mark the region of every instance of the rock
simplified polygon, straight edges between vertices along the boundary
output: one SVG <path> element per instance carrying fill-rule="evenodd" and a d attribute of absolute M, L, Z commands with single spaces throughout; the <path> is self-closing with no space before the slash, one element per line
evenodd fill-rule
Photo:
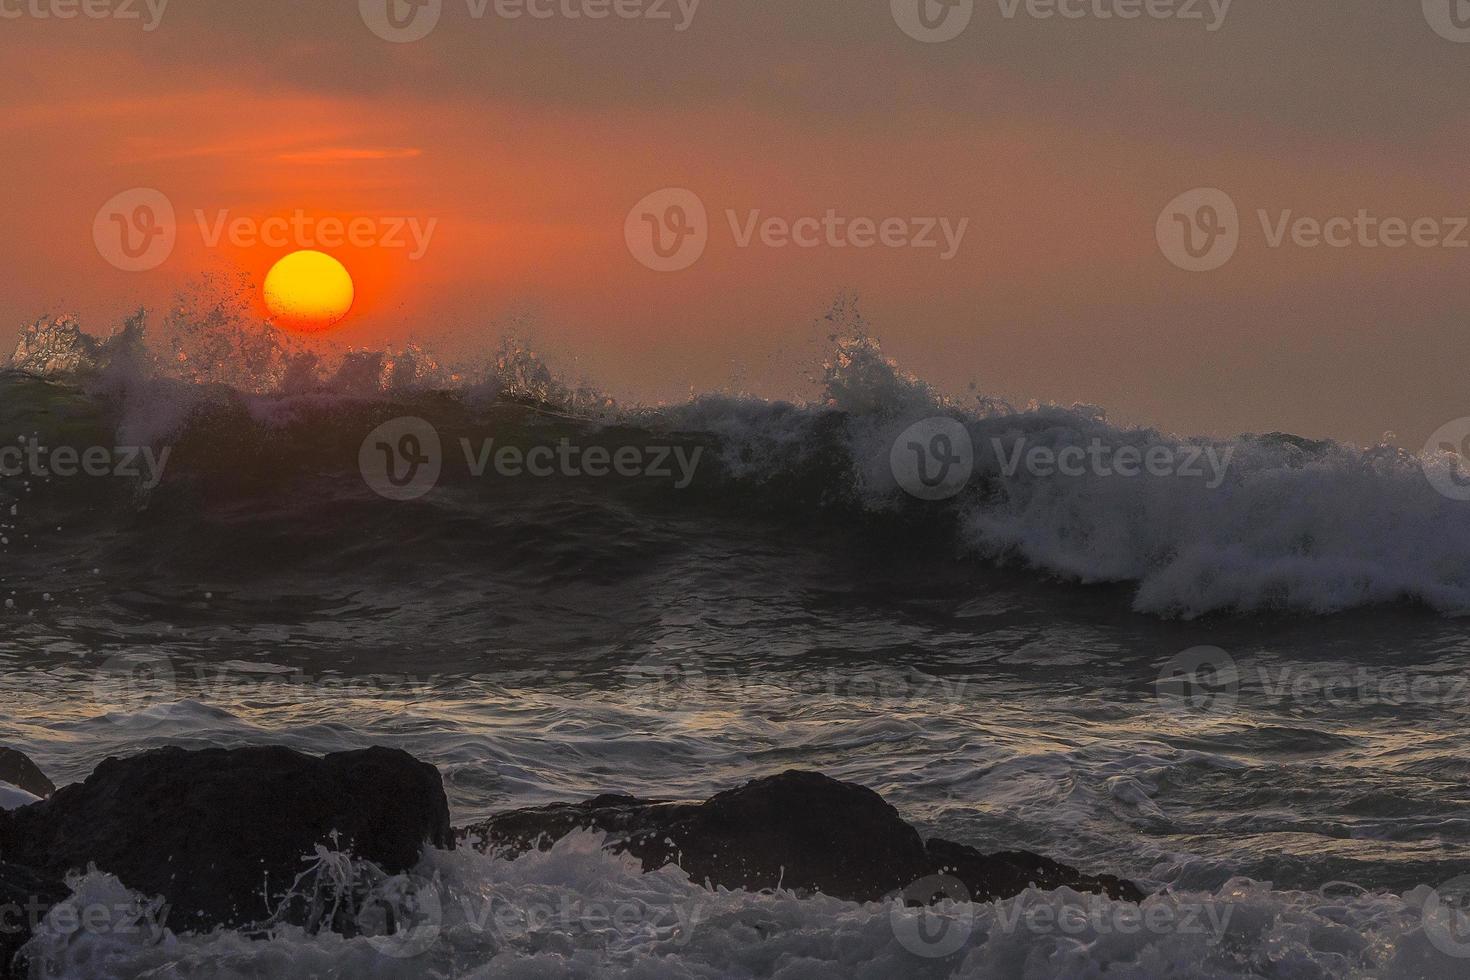
<path fill-rule="evenodd" d="M 579 827 L 592 827 L 618 836 L 621 849 L 641 859 L 647 871 L 675 862 L 696 881 L 751 890 L 781 887 L 871 901 L 924 874 L 928 864 L 921 839 L 876 792 L 814 773 L 791 771 L 718 794 L 701 804 L 649 802 L 627 797 L 604 796 L 580 805 L 563 805 L 499 815 L 481 826 L 488 841 L 505 841 L 520 850 L 545 845 Z"/>
<path fill-rule="evenodd" d="M 7 783 L 40 798 L 47 798 L 56 791 L 56 787 L 31 759 L 21 752 L 10 748 L 0 747 L 0 782 Z"/>
<path fill-rule="evenodd" d="M 32 869 L 0 861 L 0 978 L 7 980 L 27 976 L 26 964 L 16 961 L 17 951 L 26 943 L 49 909 L 68 895 L 69 891 L 61 881 L 44 876 Z"/>
<path fill-rule="evenodd" d="M 1033 883 L 1043 888 L 1068 887 L 1137 902 L 1144 896 L 1135 885 L 1111 876 L 1093 876 L 1027 851 L 986 855 L 972 848 L 937 839 L 926 842 L 872 790 L 811 772 L 791 771 L 718 794 L 704 803 L 669 802 L 606 794 L 580 804 L 558 804 L 506 812 L 456 832 L 478 850 L 514 857 L 533 848 L 548 849 L 555 841 L 580 828 L 608 833 L 610 849 L 640 858 L 646 871 L 677 863 L 694 880 L 717 886 L 758 890 L 780 886 L 800 892 L 817 892 L 852 901 L 874 901 L 903 891 L 914 883 L 939 874 L 958 879 L 976 900 L 1012 897 Z"/>
<path fill-rule="evenodd" d="M 415 866 L 425 843 L 452 847 L 447 802 L 437 770 L 399 750 L 378 748 L 313 757 L 282 747 L 190 750 L 170 747 L 103 762 L 86 781 L 59 789 L 50 799 L 7 815 L 0 823 L 0 854 L 55 877 L 92 862 L 144 895 L 163 895 L 172 905 L 170 925 L 178 930 L 247 925 L 267 918 L 309 864 L 303 860 L 319 844 L 331 844 L 375 863 L 391 875 Z"/>
<path fill-rule="evenodd" d="M 1014 896 L 1033 884 L 1047 891 L 1064 886 L 1076 891 L 1103 894 L 1120 901 L 1139 902 L 1146 896 L 1134 883 L 1109 875 L 1087 875 L 1069 866 L 1030 852 L 1013 851 L 984 854 L 974 848 L 937 838 L 926 841 L 926 850 L 935 873 L 960 880 L 974 901 L 990 901 Z"/>

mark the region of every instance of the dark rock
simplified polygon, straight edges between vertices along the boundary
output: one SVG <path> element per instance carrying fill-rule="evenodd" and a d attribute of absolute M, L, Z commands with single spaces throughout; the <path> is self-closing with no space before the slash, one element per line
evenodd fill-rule
<path fill-rule="evenodd" d="M 1044 888 L 1063 886 L 1138 902 L 1143 896 L 1134 884 L 1109 876 L 1093 876 L 1027 851 L 985 855 L 972 848 L 936 839 L 926 843 L 873 791 L 811 772 L 790 771 L 718 794 L 705 803 L 679 803 L 605 794 L 580 804 L 556 804 L 501 813 L 456 833 L 479 850 L 512 857 L 534 848 L 544 850 L 569 833 L 583 829 L 607 833 L 609 848 L 640 858 L 646 871 L 677 863 L 694 880 L 717 886 L 758 890 L 780 886 L 800 892 L 818 892 L 853 901 L 872 901 L 903 891 L 916 881 L 944 873 L 960 881 L 977 901 L 1014 896 L 1033 883 Z"/>
<path fill-rule="evenodd" d="M 974 848 L 932 837 L 925 846 L 934 873 L 950 876 L 962 882 L 974 901 L 990 901 L 1014 896 L 1033 884 L 1045 890 L 1066 886 L 1076 891 L 1103 894 L 1116 900 L 1139 902 L 1146 896 L 1134 883 L 1109 875 L 1087 875 L 1069 866 L 1030 852 L 1012 851 L 984 854 Z"/>
<path fill-rule="evenodd" d="M 69 891 L 60 880 L 47 877 L 32 869 L 0 861 L 0 977 L 5 980 L 27 976 L 27 965 L 17 960 L 17 952 L 29 939 L 49 909 L 68 895 Z"/>
<path fill-rule="evenodd" d="M 56 787 L 31 759 L 21 752 L 10 748 L 0 747 L 0 782 L 8 783 L 43 799 L 50 796 L 56 791 Z"/>
<path fill-rule="evenodd" d="M 624 796 L 601 796 L 582 804 L 559 804 L 498 815 L 466 832 L 482 848 L 515 855 L 533 847 L 546 847 L 575 829 L 595 829 L 612 835 L 617 850 L 635 855 L 649 871 L 675 862 L 695 880 L 732 888 L 758 890 L 778 887 L 872 901 L 925 873 L 927 865 L 922 840 L 876 792 L 814 773 L 791 771 L 716 795 L 702 804 L 646 801 Z"/>
<path fill-rule="evenodd" d="M 244 925 L 266 919 L 308 865 L 303 859 L 319 844 L 335 844 L 396 874 L 416 865 L 424 843 L 452 847 L 447 802 L 437 770 L 399 750 L 378 748 L 313 757 L 282 747 L 255 747 L 230 750 L 163 748 L 125 759 L 108 759 L 84 782 L 67 786 L 47 800 L 16 811 L 0 824 L 0 854 L 47 874 L 56 875 L 94 863 L 142 894 L 163 896 L 172 904 L 171 928 L 186 929 Z"/>

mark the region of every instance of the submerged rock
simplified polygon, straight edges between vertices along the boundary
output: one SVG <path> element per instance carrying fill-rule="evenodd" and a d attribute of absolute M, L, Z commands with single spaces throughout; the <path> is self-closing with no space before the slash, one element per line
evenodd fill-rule
<path fill-rule="evenodd" d="M 714 886 L 757 890 L 781 887 L 805 893 L 817 892 L 852 901 L 875 901 L 898 892 L 921 901 L 932 897 L 907 895 L 908 886 L 938 874 L 958 880 L 976 901 L 1011 897 L 1032 884 L 1048 889 L 1064 886 L 1135 902 L 1145 897 L 1135 884 L 1110 876 L 1093 876 L 1027 851 L 987 855 L 967 846 L 937 839 L 926 842 L 874 791 L 812 772 L 790 771 L 718 794 L 703 803 L 668 802 L 608 794 L 578 804 L 560 804 L 510 811 L 458 831 L 458 837 L 480 850 L 511 858 L 534 848 L 543 850 L 575 830 L 593 830 L 609 834 L 609 847 L 642 860 L 645 871 L 676 863 L 694 880 Z"/>
<path fill-rule="evenodd" d="M 390 874 L 408 870 L 418 861 L 423 845 L 453 846 L 447 802 L 437 769 L 398 750 L 378 748 L 313 757 L 280 746 L 227 749 L 163 748 L 125 759 L 109 758 L 84 782 L 67 786 L 48 799 L 0 818 L 0 854 L 53 877 L 92 863 L 146 896 L 162 896 L 173 906 L 169 926 L 178 930 L 253 924 L 269 918 L 308 865 L 304 860 L 319 844 L 330 845 L 372 862 Z"/>
<path fill-rule="evenodd" d="M 29 757 L 15 749 L 0 747 L 0 783 L 7 783 L 36 797 L 45 798 L 54 793 L 56 788 L 52 782 Z"/>

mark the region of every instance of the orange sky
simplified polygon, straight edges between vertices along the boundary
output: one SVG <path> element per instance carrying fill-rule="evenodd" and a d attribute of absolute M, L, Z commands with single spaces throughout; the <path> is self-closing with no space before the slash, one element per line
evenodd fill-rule
<path fill-rule="evenodd" d="M 970 28 L 945 44 L 922 44 L 900 32 L 887 6 L 704 0 L 683 32 L 655 20 L 473 19 L 466 0 L 447 0 L 435 32 L 415 43 L 389 44 L 370 32 L 353 3 L 308 5 L 279 0 L 172 0 L 153 31 L 131 20 L 22 17 L 0 21 L 8 94 L 0 115 L 0 215 L 8 256 L 0 319 L 14 327 L 44 313 L 77 312 L 99 333 L 140 303 L 160 307 L 205 270 L 241 270 L 258 280 L 285 248 L 208 240 L 219 220 L 370 219 L 406 242 L 331 248 L 357 279 L 359 305 L 333 336 L 345 343 L 485 347 L 516 322 L 556 361 L 623 396 L 666 399 L 735 382 L 769 396 L 798 394 L 823 345 L 812 323 L 840 292 L 854 292 L 891 355 L 944 388 L 1105 406 L 1115 417 L 1187 432 L 1291 431 L 1368 442 L 1393 429 L 1408 444 L 1470 409 L 1462 378 L 1470 249 L 1270 248 L 1255 214 L 1470 216 L 1463 178 L 1470 48 L 1435 35 L 1416 4 L 1238 5 L 1218 32 L 1179 22 L 1006 19 L 995 4 L 978 4 Z M 728 218 L 822 216 L 830 209 L 847 218 L 967 221 L 958 252 L 946 262 L 938 249 L 738 246 Z M 1183 273 L 1165 259 L 1153 234 L 1160 209 L 1183 190 L 1225 188 L 1240 206 L 1242 245 L 1222 270 Z M 94 246 L 92 224 L 103 202 L 135 186 L 161 190 L 179 215 L 178 246 L 159 268 L 134 274 L 111 267 Z M 692 189 L 709 211 L 709 246 L 692 268 L 661 274 L 638 264 L 623 237 L 632 204 L 666 186 Z"/>

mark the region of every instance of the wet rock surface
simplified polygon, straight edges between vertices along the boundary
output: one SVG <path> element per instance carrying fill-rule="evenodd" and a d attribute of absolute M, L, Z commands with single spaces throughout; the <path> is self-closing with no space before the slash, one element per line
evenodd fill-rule
<path fill-rule="evenodd" d="M 607 794 L 590 800 L 509 811 L 457 831 L 461 840 L 483 851 L 513 857 L 534 848 L 545 849 L 572 831 L 589 830 L 607 833 L 609 848 L 640 858 L 646 871 L 676 863 L 695 880 L 709 885 L 754 890 L 781 887 L 803 893 L 817 892 L 852 901 L 872 901 L 900 893 L 917 902 L 936 897 L 905 892 L 916 883 L 940 874 L 956 879 L 976 901 L 1012 897 L 1033 884 L 1046 889 L 1064 886 L 1135 902 L 1145 897 L 1135 884 L 1110 875 L 1091 875 L 1031 852 L 983 853 L 974 848 L 935 838 L 927 842 L 872 790 L 813 772 L 789 771 L 716 795 L 704 803 L 670 802 Z"/>
<path fill-rule="evenodd" d="M 280 746 L 232 749 L 159 749 L 128 758 L 108 758 L 83 782 L 60 789 L 49 799 L 0 816 L 0 855 L 51 879 L 93 864 L 146 896 L 162 896 L 173 906 L 169 926 L 177 930 L 246 925 L 268 919 L 309 864 L 302 860 L 323 844 L 372 862 L 391 875 L 415 866 L 425 845 L 453 846 L 447 802 L 437 769 L 398 750 L 377 748 L 312 757 Z"/>

